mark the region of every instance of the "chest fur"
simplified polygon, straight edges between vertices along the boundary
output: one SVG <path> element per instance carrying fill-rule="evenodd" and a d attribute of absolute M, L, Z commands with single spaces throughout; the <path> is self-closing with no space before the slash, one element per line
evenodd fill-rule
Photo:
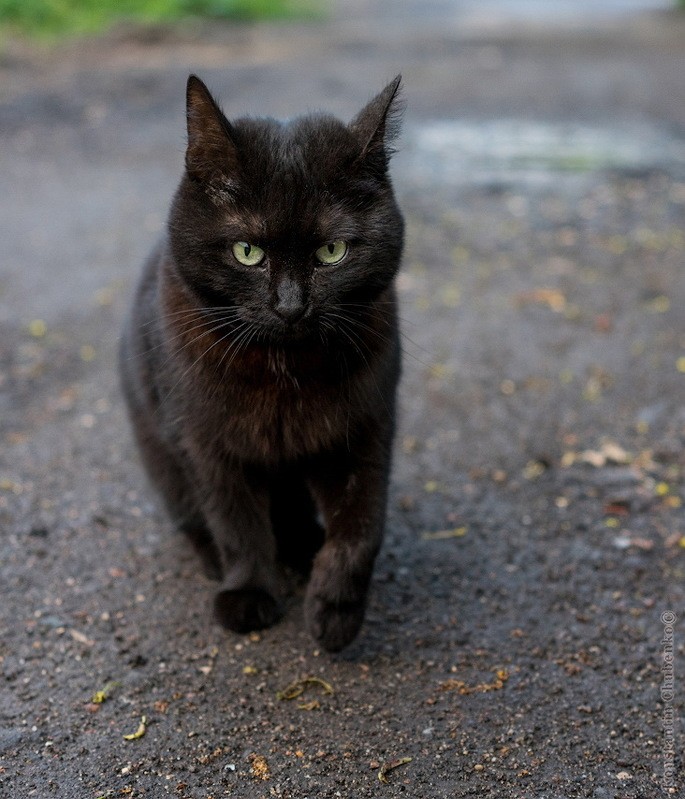
<path fill-rule="evenodd" d="M 190 436 L 194 446 L 219 450 L 226 455 L 254 461 L 272 462 L 295 459 L 315 454 L 345 440 L 349 427 L 363 405 L 358 394 L 365 378 L 357 374 L 351 381 L 331 353 L 315 349 L 285 352 L 276 348 L 254 346 L 240 353 L 229 363 L 221 346 L 212 347 L 210 342 L 199 340 L 185 350 L 177 365 L 182 384 L 179 420 L 183 428 L 183 437 Z"/>
<path fill-rule="evenodd" d="M 387 333 L 394 328 L 394 304 L 388 300 L 380 306 L 383 310 L 363 323 L 372 333 L 363 347 L 344 338 L 325 341 L 317 337 L 283 346 L 262 341 L 240 344 L 240 330 L 233 336 L 224 329 L 187 321 L 189 308 L 182 293 L 170 281 L 163 286 L 163 318 L 171 320 L 162 334 L 165 368 L 159 371 L 174 383 L 164 393 L 177 398 L 169 418 L 176 438 L 185 439 L 190 446 L 214 450 L 218 455 L 271 463 L 313 455 L 351 440 L 359 420 L 391 411 L 397 377 L 397 339 Z"/>

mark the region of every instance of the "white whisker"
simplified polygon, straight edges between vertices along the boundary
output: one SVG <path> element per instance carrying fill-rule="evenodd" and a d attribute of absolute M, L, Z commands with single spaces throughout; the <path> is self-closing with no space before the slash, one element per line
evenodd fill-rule
<path fill-rule="evenodd" d="M 241 331 L 250 326 L 250 322 L 244 321 L 235 330 L 231 330 L 220 337 L 217 340 L 204 350 L 199 355 L 183 372 L 166 395 L 160 404 L 164 404 L 183 381 L 190 371 L 217 346 L 221 344 L 232 335 L 235 335 L 237 331 Z M 180 353 L 183 349 L 199 340 L 205 332 L 176 351 L 176 354 Z M 210 332 L 215 332 L 226 325 L 221 325 Z"/>

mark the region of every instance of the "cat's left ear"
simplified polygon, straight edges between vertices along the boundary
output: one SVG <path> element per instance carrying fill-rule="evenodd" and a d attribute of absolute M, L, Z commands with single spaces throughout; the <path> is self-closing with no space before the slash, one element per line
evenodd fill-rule
<path fill-rule="evenodd" d="M 350 129 L 362 143 L 362 158 L 380 161 L 384 170 L 387 166 L 389 159 L 393 152 L 392 144 L 399 132 L 402 114 L 404 109 L 400 94 L 401 74 L 394 78 L 381 92 L 368 103 L 349 125 Z"/>
<path fill-rule="evenodd" d="M 204 83 L 194 75 L 190 75 L 187 84 L 187 119 L 188 141 L 186 153 L 186 168 L 189 175 L 193 178 L 208 182 L 219 175 L 227 177 L 235 172 L 238 158 L 236 148 L 232 138 L 231 126 Z"/>

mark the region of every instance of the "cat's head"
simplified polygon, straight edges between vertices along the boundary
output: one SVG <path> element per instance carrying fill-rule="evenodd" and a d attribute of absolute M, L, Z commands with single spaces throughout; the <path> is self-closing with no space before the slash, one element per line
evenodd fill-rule
<path fill-rule="evenodd" d="M 399 76 L 393 81 L 348 124 L 326 115 L 311 115 L 284 122 L 267 119 L 242 118 L 229 123 L 201 80 L 191 75 L 187 89 L 188 142 L 185 173 L 172 208 L 169 227 L 174 262 L 180 276 L 201 305 L 234 307 L 239 318 L 256 327 L 263 338 L 285 341 L 315 334 L 335 326 L 335 314 L 373 302 L 391 283 L 399 267 L 403 238 L 403 221 L 394 198 L 388 172 L 392 142 L 398 131 L 400 110 L 398 102 Z"/>

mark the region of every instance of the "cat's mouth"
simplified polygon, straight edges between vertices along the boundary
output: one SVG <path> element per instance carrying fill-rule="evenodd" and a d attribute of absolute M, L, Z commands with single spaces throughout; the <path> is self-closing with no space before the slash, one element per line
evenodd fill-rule
<path fill-rule="evenodd" d="M 319 327 L 317 319 L 311 308 L 304 308 L 300 311 L 285 313 L 274 310 L 270 313 L 268 320 L 262 320 L 260 325 L 263 335 L 269 339 L 278 343 L 299 342 L 318 335 Z"/>

